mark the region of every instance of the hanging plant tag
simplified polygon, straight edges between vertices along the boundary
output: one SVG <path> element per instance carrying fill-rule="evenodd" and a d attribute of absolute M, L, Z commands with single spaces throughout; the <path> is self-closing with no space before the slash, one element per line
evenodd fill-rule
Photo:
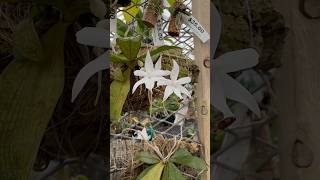
<path fill-rule="evenodd" d="M 116 33 L 117 27 L 116 19 L 110 19 L 110 31 Z"/>
<path fill-rule="evenodd" d="M 160 16 L 162 15 L 158 16 L 156 25 L 155 26 L 153 30 L 153 38 L 154 46 L 160 46 L 164 45 L 164 36 L 163 29 L 162 16 Z"/>
<path fill-rule="evenodd" d="M 117 21 L 116 17 L 114 13 L 113 12 L 110 16 L 110 31 L 116 33 L 117 29 Z"/>
<path fill-rule="evenodd" d="M 182 13 L 181 14 L 182 20 L 184 24 L 186 24 L 193 32 L 203 43 L 207 42 L 210 38 L 209 34 L 206 31 L 203 26 L 199 23 L 197 19 L 191 15 L 189 16 Z"/>

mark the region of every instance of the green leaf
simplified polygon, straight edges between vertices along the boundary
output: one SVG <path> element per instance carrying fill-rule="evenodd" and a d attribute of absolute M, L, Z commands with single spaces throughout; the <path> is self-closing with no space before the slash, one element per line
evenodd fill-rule
<path fill-rule="evenodd" d="M 130 62 L 129 59 L 127 59 L 124 55 L 120 54 L 110 54 L 110 60 L 115 63 L 126 63 Z"/>
<path fill-rule="evenodd" d="M 112 68 L 112 70 L 111 74 L 112 72 L 111 76 L 112 75 L 114 80 L 120 81 L 124 81 L 124 78 L 123 73 L 121 69 L 122 68 Z"/>
<path fill-rule="evenodd" d="M 120 19 L 117 18 L 117 35 L 120 37 L 124 37 L 126 32 L 128 29 L 128 25 Z M 127 35 L 127 36 L 131 36 L 132 35 L 132 31 L 130 29 Z"/>
<path fill-rule="evenodd" d="M 119 46 L 121 50 L 125 57 L 131 61 L 137 58 L 137 53 L 138 55 L 141 46 L 142 38 L 141 36 L 137 36 L 133 37 L 118 37 L 117 39 L 117 43 Z"/>
<path fill-rule="evenodd" d="M 18 24 L 14 32 L 14 51 L 19 54 L 16 55 L 21 56 L 24 58 L 35 61 L 41 61 L 44 57 L 42 45 L 35 29 L 33 21 L 30 19 L 26 19 Z"/>
<path fill-rule="evenodd" d="M 163 52 L 173 49 L 179 49 L 179 47 L 173 46 L 161 46 L 157 48 L 156 48 L 150 52 L 151 56 L 154 56 Z"/>
<path fill-rule="evenodd" d="M 173 5 L 176 0 L 167 0 L 167 2 L 171 5 Z"/>
<path fill-rule="evenodd" d="M 162 172 L 164 168 L 164 166 L 163 162 L 158 162 L 160 163 L 151 166 L 144 170 L 137 178 L 137 180 L 160 180 L 161 178 Z"/>
<path fill-rule="evenodd" d="M 147 164 L 154 164 L 159 163 L 160 159 L 159 160 L 158 156 L 155 155 L 148 152 L 142 151 L 143 152 L 139 152 L 137 155 L 137 160 L 138 160 Z"/>
<path fill-rule="evenodd" d="M 147 174 L 148 174 L 149 171 L 157 165 L 158 164 L 153 164 L 155 165 L 152 165 L 143 170 L 139 175 L 138 174 L 137 180 L 141 180 L 141 178 L 145 176 Z"/>
<path fill-rule="evenodd" d="M 132 70 L 128 69 L 124 72 L 124 81 L 119 81 L 115 80 L 111 83 L 110 88 L 110 118 L 112 122 L 118 121 L 121 116 L 122 109 L 125 102 L 128 94 L 130 90 L 130 79 L 131 71 Z"/>
<path fill-rule="evenodd" d="M 51 27 L 47 33 L 43 35 L 42 41 L 45 57 L 40 62 L 36 62 L 24 59 L 15 60 L 10 63 L 0 75 L 0 130 L 1 134 L 0 139 L 1 144 L 0 149 L 0 157 L 3 157 L 0 164 L 1 179 L 27 179 L 30 173 L 42 138 L 49 121 L 52 117 L 55 108 L 64 88 L 64 44 L 65 34 L 68 24 L 58 23 Z"/>
<path fill-rule="evenodd" d="M 127 24 L 131 23 L 131 22 L 135 16 L 139 13 L 139 6 L 135 4 L 139 4 L 140 2 L 140 0 L 132 0 L 131 4 L 127 7 L 123 8 L 123 14 Z"/>
<path fill-rule="evenodd" d="M 164 45 L 166 46 L 161 46 L 152 50 L 150 53 L 151 56 L 156 56 L 163 52 L 173 49 L 177 49 L 180 47 L 172 46 L 168 46 Z M 142 55 L 137 59 L 139 60 L 143 60 L 146 56 L 146 54 Z"/>
<path fill-rule="evenodd" d="M 194 156 L 193 157 L 191 153 L 184 149 L 178 149 L 170 159 L 170 162 L 172 162 L 186 166 L 193 168 L 197 170 L 207 170 L 207 166 L 204 160 Z"/>
<path fill-rule="evenodd" d="M 186 179 L 182 174 L 180 170 L 171 162 L 168 162 L 165 167 L 163 172 L 161 180 L 186 180 Z"/>

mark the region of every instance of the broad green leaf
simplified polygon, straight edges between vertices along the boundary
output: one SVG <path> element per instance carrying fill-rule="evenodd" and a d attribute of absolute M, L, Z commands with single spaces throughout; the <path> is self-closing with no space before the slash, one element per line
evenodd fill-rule
<path fill-rule="evenodd" d="M 124 81 L 124 78 L 123 73 L 121 69 L 122 68 L 112 68 L 112 73 L 111 71 L 114 80 L 120 81 Z"/>
<path fill-rule="evenodd" d="M 141 176 L 139 175 L 137 179 L 138 180 L 161 180 L 162 170 L 163 172 L 164 166 L 165 166 L 163 162 L 159 162 L 159 163 L 152 166 L 141 173 L 143 175 Z"/>
<path fill-rule="evenodd" d="M 156 56 L 163 52 L 173 49 L 178 49 L 178 47 L 174 46 L 168 46 L 164 45 L 166 46 L 161 46 L 152 50 L 150 53 L 151 56 Z M 137 59 L 140 60 L 144 60 L 146 56 L 146 54 L 142 55 Z"/>
<path fill-rule="evenodd" d="M 120 54 L 110 54 L 110 60 L 115 63 L 126 63 L 130 62 L 124 55 Z"/>
<path fill-rule="evenodd" d="M 182 174 L 180 170 L 171 162 L 168 162 L 164 168 L 163 174 L 162 175 L 161 180 L 186 180 L 186 179 Z"/>
<path fill-rule="evenodd" d="M 142 151 L 143 152 L 139 152 L 137 155 L 137 160 L 138 160 L 147 164 L 154 164 L 159 163 L 160 159 L 159 160 L 158 156 L 155 155 L 148 152 Z"/>
<path fill-rule="evenodd" d="M 165 51 L 167 51 L 173 49 L 179 49 L 179 47 L 173 46 L 161 46 L 157 48 L 156 48 L 150 52 L 151 56 L 153 56 L 161 53 Z"/>
<path fill-rule="evenodd" d="M 68 24 L 58 23 L 53 26 L 44 34 L 42 39 L 45 58 L 38 62 L 22 59 L 17 59 L 11 62 L 5 69 L 0 76 L 0 130 L 1 134 L 0 139 L 1 144 L 0 149 L 0 157 L 3 157 L 0 164 L 1 179 L 28 179 L 31 172 L 34 161 L 44 132 L 53 113 L 59 99 L 63 91 L 64 83 L 64 44 L 65 34 Z"/>
<path fill-rule="evenodd" d="M 17 25 L 15 30 L 14 33 L 14 51 L 19 54 L 16 55 L 21 56 L 24 58 L 35 61 L 40 61 L 44 58 L 44 54 L 42 45 L 34 26 L 32 19 L 26 19 L 21 22 Z"/>
<path fill-rule="evenodd" d="M 124 37 L 126 32 L 128 29 L 128 25 L 124 22 L 121 20 L 117 18 L 117 35 L 120 37 Z M 130 31 L 127 33 L 127 36 L 132 36 L 133 32 L 132 34 L 132 30 L 128 30 Z"/>
<path fill-rule="evenodd" d="M 131 61 L 137 58 L 137 53 L 138 55 L 141 46 L 142 38 L 141 36 L 136 36 L 134 37 L 118 37 L 117 39 L 117 43 L 119 46 L 121 50 L 121 51 L 126 58 Z"/>
<path fill-rule="evenodd" d="M 179 164 L 193 168 L 199 170 L 207 170 L 207 166 L 204 160 L 194 156 L 193 157 L 191 153 L 184 149 L 178 149 L 170 159 L 170 163 L 171 162 Z"/>
<path fill-rule="evenodd" d="M 141 0 L 132 0 L 131 4 L 127 7 L 123 8 L 123 13 L 125 20 L 127 24 L 131 23 L 133 19 L 139 12 L 139 6 L 136 4 L 139 4 Z"/>
<path fill-rule="evenodd" d="M 155 165 L 152 165 L 143 170 L 139 175 L 138 174 L 137 180 L 141 180 L 141 178 L 145 176 L 149 171 L 157 165 L 158 164 L 153 164 Z"/>
<path fill-rule="evenodd" d="M 130 90 L 130 79 L 131 71 L 132 70 L 128 69 L 124 72 L 124 81 L 117 81 L 115 80 L 111 83 L 110 88 L 110 118 L 112 122 L 118 121 L 121 116 L 122 109 L 128 94 Z"/>

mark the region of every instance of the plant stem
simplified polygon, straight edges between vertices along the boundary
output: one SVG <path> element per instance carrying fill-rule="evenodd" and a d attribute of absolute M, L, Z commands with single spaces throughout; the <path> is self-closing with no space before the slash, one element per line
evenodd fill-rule
<path fill-rule="evenodd" d="M 150 105 L 149 112 L 150 119 L 151 119 L 152 111 L 152 91 L 149 90 L 148 93 L 148 97 Z"/>

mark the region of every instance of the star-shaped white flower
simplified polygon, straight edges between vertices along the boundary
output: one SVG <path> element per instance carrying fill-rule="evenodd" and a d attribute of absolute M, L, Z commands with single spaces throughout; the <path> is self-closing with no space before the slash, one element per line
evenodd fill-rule
<path fill-rule="evenodd" d="M 139 129 L 136 133 L 135 131 L 135 139 L 148 141 L 152 138 L 150 137 L 152 136 L 148 135 L 147 130 L 148 129 L 144 128 L 140 131 Z"/>
<path fill-rule="evenodd" d="M 173 67 L 170 74 L 170 79 L 163 79 L 158 82 L 158 86 L 165 85 L 166 87 L 164 94 L 163 101 L 165 101 L 170 95 L 174 93 L 175 94 L 181 99 L 183 98 L 182 95 L 183 94 L 187 95 L 190 99 L 191 98 L 191 94 L 189 92 L 183 85 L 187 84 L 191 82 L 191 78 L 189 77 L 185 77 L 178 79 L 179 71 L 180 71 L 179 66 L 176 61 L 173 60 Z"/>
<path fill-rule="evenodd" d="M 104 48 L 108 48 L 109 27 L 106 19 L 102 19 L 97 23 L 96 27 L 86 27 L 82 29 L 76 33 L 76 38 L 77 42 L 84 45 L 97 47 Z M 72 89 L 72 97 L 71 101 L 73 102 L 76 98 L 91 76 L 98 72 L 109 68 L 109 61 L 107 51 L 100 56 L 95 59 L 82 68 L 75 79 Z M 105 18 L 103 17 L 106 12 L 106 7 L 103 1 L 99 0 L 90 0 L 90 8 L 93 14 L 100 18 Z"/>
<path fill-rule="evenodd" d="M 142 79 L 141 79 L 134 84 L 132 91 L 133 94 L 139 85 L 145 84 L 146 88 L 151 92 L 154 87 L 156 82 L 165 78 L 162 76 L 166 76 L 170 74 L 170 71 L 161 70 L 161 56 L 155 65 L 155 68 L 152 59 L 150 55 L 150 52 L 148 51 L 145 59 L 144 68 L 134 71 L 134 75 L 137 76 L 142 77 Z"/>
<path fill-rule="evenodd" d="M 211 78 L 212 83 L 211 86 L 211 102 L 217 109 L 223 113 L 225 118 L 234 116 L 227 104 L 226 98 L 237 101 L 245 105 L 258 116 L 260 116 L 260 110 L 258 105 L 253 95 L 247 90 L 237 81 L 227 74 L 228 73 L 250 68 L 258 64 L 258 60 L 259 56 L 255 49 L 244 49 L 227 53 L 211 61 L 211 65 L 212 69 Z M 214 28 L 212 30 L 213 43 L 212 50 L 211 54 L 214 55 L 216 51 L 220 36 L 221 32 L 221 18 L 217 10 L 215 9 L 212 24 Z"/>

